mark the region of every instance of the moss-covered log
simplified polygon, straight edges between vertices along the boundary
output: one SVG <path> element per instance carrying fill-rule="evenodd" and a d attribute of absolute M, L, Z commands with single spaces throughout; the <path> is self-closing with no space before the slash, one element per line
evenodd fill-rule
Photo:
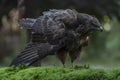
<path fill-rule="evenodd" d="M 0 80 L 120 80 L 120 68 L 118 68 L 110 70 L 97 69 L 87 68 L 78 68 L 74 69 L 68 68 L 52 67 L 32 67 L 28 68 L 14 67 L 9 67 L 5 68 L 0 68 Z"/>

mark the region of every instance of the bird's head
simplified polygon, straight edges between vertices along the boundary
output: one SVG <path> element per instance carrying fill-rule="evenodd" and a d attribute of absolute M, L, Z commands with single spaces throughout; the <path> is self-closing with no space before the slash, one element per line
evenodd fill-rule
<path fill-rule="evenodd" d="M 103 31 L 103 28 L 102 28 L 100 23 L 98 19 L 94 17 L 87 14 L 81 13 L 78 14 L 78 18 L 77 21 L 78 19 L 78 24 L 79 24 L 76 30 L 78 33 L 85 33 L 83 34 L 87 33 L 90 33 L 96 31 Z"/>

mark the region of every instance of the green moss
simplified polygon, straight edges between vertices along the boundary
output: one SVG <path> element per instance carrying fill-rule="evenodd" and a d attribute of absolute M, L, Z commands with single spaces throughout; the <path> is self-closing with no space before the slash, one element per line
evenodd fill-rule
<path fill-rule="evenodd" d="M 16 67 L 12 66 L 14 67 L 0 68 L 0 80 L 120 80 L 120 68 L 115 69 L 111 70 L 95 69 L 87 68 L 89 67 L 85 68 L 81 67 L 79 69 L 78 67 L 74 69 L 69 68 L 53 67 L 28 67 L 22 66 Z"/>

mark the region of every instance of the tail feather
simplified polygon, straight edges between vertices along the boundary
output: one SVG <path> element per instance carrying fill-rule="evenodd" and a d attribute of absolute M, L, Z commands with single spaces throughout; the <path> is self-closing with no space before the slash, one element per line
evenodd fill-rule
<path fill-rule="evenodd" d="M 17 57 L 18 58 L 16 58 L 12 61 L 11 65 L 18 65 L 23 63 L 24 64 L 28 64 L 28 65 L 33 61 L 36 59 L 40 58 L 39 57 L 37 50 L 35 49 L 35 45 L 33 43 L 29 43 L 25 48 Z"/>
<path fill-rule="evenodd" d="M 36 56 L 33 57 L 29 58 L 22 59 L 24 58 L 21 59 L 23 60 L 18 60 L 15 65 L 23 64 L 27 64 L 27 65 L 31 64 L 34 60 L 38 60 L 40 58 Z"/>
<path fill-rule="evenodd" d="M 48 43 L 39 43 L 41 44 L 37 43 L 37 44 L 31 42 L 31 43 L 28 44 L 25 48 L 12 62 L 10 66 L 13 65 L 18 66 L 16 65 L 23 64 L 32 65 L 38 61 L 43 59 L 44 58 L 48 55 L 56 52 L 61 49 L 64 45 L 51 45 Z"/>

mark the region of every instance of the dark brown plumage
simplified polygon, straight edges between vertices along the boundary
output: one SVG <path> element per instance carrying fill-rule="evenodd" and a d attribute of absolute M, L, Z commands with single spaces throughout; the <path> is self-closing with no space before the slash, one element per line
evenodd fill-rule
<path fill-rule="evenodd" d="M 65 67 L 65 63 L 68 53 L 67 55 L 67 50 L 62 49 L 56 53 L 57 56 L 60 61 L 62 62 L 63 66 L 64 67 Z"/>
<path fill-rule="evenodd" d="M 88 36 L 86 37 L 81 37 L 83 38 L 79 41 L 81 42 L 77 44 L 73 46 L 75 46 L 75 47 L 72 48 L 68 48 L 68 49 L 64 47 L 64 49 L 63 47 L 60 51 L 59 50 L 57 54 L 56 52 L 56 54 L 58 58 L 62 63 L 65 68 L 65 63 L 68 53 L 71 59 L 71 63 L 73 68 L 74 66 L 73 62 L 80 56 L 80 55 L 82 48 L 87 46 L 88 44 Z M 80 45 L 78 46 L 76 47 L 76 45 Z"/>
<path fill-rule="evenodd" d="M 43 59 L 44 58 L 48 55 L 57 54 L 58 58 L 62 61 L 63 65 L 65 65 L 65 61 L 67 54 L 68 51 L 71 58 L 71 62 L 75 62 L 74 61 L 80 53 L 79 53 L 81 49 L 84 45 L 82 45 L 87 43 L 86 38 L 82 38 L 88 36 L 90 32 L 99 31 L 101 30 L 100 24 L 97 18 L 91 16 L 87 14 L 82 13 L 78 13 L 77 11 L 69 9 L 63 10 L 58 10 L 54 9 L 49 11 L 43 12 L 43 15 L 35 19 L 28 18 L 24 19 L 21 20 L 19 24 L 24 28 L 25 28 L 32 31 L 32 35 L 31 40 L 22 52 L 12 61 L 11 65 L 18 65 L 23 63 L 28 65 L 32 65 L 36 62 Z M 83 39 L 83 43 L 81 43 L 82 39 Z"/>

